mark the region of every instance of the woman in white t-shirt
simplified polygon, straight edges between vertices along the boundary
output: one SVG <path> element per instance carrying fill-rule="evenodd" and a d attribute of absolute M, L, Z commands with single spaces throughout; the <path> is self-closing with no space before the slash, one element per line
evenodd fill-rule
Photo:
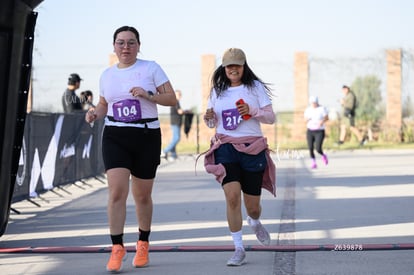
<path fill-rule="evenodd" d="M 262 135 L 261 124 L 273 124 L 275 120 L 275 114 L 272 109 L 271 94 L 269 87 L 257 77 L 248 65 L 243 50 L 236 48 L 230 48 L 224 52 L 221 65 L 214 71 L 212 79 L 212 88 L 208 103 L 208 108 L 203 118 L 211 129 L 216 127 L 216 132 L 209 150 L 205 156 L 205 165 L 206 171 L 215 175 L 217 180 L 221 185 L 225 195 L 227 206 L 227 220 L 235 248 L 234 254 L 227 262 L 227 266 L 238 266 L 244 264 L 245 254 L 242 239 L 242 213 L 241 202 L 243 201 L 248 215 L 247 221 L 261 245 L 270 245 L 270 236 L 260 221 L 261 212 L 262 208 L 260 202 L 262 187 L 275 195 L 275 166 L 270 156 L 266 138 Z"/>
<path fill-rule="evenodd" d="M 113 46 L 119 62 L 105 70 L 102 74 L 100 80 L 100 97 L 99 102 L 95 108 L 91 108 L 86 114 L 85 120 L 90 123 L 97 119 L 105 119 L 105 126 L 102 138 L 102 153 L 107 176 L 109 197 L 107 210 L 108 214 L 110 236 L 112 243 L 112 252 L 106 267 L 109 272 L 119 272 L 126 257 L 127 251 L 123 242 L 123 237 L 126 214 L 126 204 L 130 187 L 134 199 L 138 224 L 136 253 L 131 265 L 135 267 L 142 267 L 148 265 L 149 238 L 153 208 L 151 195 L 157 168 L 160 163 L 161 143 L 160 123 L 158 117 L 157 105 L 170 106 L 176 106 L 177 100 L 173 88 L 167 76 L 159 65 L 155 62 L 136 58 L 141 45 L 138 31 L 134 27 L 124 26 L 117 29 L 113 36 Z"/>
<path fill-rule="evenodd" d="M 305 110 L 304 115 L 305 120 L 307 124 L 307 140 L 308 148 L 310 153 L 311 161 L 311 168 L 316 170 L 317 166 L 314 150 L 316 150 L 322 156 L 322 160 L 326 166 L 328 163 L 328 159 L 326 154 L 324 154 L 322 147 L 325 136 L 325 122 L 328 121 L 328 112 L 326 108 L 320 105 L 316 96 L 311 96 L 309 99 L 310 106 Z"/>

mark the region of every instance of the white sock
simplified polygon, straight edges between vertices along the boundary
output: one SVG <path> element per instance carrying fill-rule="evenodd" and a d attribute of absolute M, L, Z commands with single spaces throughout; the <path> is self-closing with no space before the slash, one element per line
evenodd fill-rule
<path fill-rule="evenodd" d="M 260 222 L 260 220 L 258 219 L 254 219 L 250 217 L 250 222 L 251 220 L 250 225 L 251 226 L 257 226 Z"/>
<path fill-rule="evenodd" d="M 237 248 L 243 248 L 244 251 L 242 236 L 242 230 L 239 231 L 235 232 L 231 232 L 231 235 L 236 249 Z"/>

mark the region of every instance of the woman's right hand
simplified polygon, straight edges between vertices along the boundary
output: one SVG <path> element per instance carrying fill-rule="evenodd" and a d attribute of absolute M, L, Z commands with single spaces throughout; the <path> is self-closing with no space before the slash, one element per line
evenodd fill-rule
<path fill-rule="evenodd" d="M 87 123 L 91 123 L 95 121 L 97 119 L 97 115 L 95 113 L 95 109 L 96 108 L 93 107 L 89 108 L 85 115 L 85 120 Z"/>
<path fill-rule="evenodd" d="M 204 118 L 208 120 L 209 119 L 214 119 L 215 117 L 215 113 L 213 109 L 214 108 L 211 108 L 207 109 L 205 114 L 204 117 Z"/>
<path fill-rule="evenodd" d="M 204 116 L 204 120 L 206 124 L 209 128 L 213 128 L 216 127 L 216 118 L 215 113 L 213 109 L 214 108 L 210 108 L 208 109 L 207 109 L 205 114 Z"/>

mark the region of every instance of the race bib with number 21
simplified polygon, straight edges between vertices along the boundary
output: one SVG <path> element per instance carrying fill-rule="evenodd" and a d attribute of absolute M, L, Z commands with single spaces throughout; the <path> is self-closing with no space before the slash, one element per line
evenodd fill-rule
<path fill-rule="evenodd" d="M 236 108 L 232 109 L 224 110 L 223 109 L 222 114 L 223 128 L 227 130 L 232 130 L 236 129 L 242 120 L 242 118 L 240 114 Z"/>

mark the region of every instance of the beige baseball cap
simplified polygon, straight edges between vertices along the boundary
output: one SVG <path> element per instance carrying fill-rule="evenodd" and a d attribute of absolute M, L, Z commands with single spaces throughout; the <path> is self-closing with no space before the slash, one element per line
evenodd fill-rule
<path fill-rule="evenodd" d="M 246 57 L 244 52 L 240 49 L 236 48 L 229 48 L 224 52 L 222 60 L 222 67 L 225 67 L 229 65 L 244 65 L 246 61 Z"/>

